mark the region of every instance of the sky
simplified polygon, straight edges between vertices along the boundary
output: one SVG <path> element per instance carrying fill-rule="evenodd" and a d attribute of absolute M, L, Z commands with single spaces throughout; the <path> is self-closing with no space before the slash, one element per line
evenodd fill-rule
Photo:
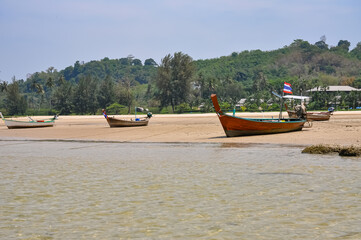
<path fill-rule="evenodd" d="M 229 55 L 233 52 L 259 49 L 263 51 L 275 50 L 290 45 L 295 39 L 302 39 L 312 44 L 320 40 L 322 36 L 326 36 L 326 43 L 330 46 L 337 46 L 339 40 L 349 40 L 352 50 L 361 39 L 361 1 L 357 0 L 0 0 L 0 81 L 10 81 L 13 77 L 26 80 L 27 76 L 36 72 L 46 71 L 49 67 L 53 67 L 59 71 L 79 61 L 87 62 L 104 58 L 117 59 L 131 55 L 142 61 L 151 58 L 158 63 L 168 54 L 172 55 L 176 52 L 187 54 L 195 60 L 216 58 Z"/>

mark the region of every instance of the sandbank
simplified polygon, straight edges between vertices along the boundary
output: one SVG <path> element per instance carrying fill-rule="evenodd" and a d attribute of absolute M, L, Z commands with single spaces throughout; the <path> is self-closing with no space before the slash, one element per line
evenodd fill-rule
<path fill-rule="evenodd" d="M 150 121 L 148 126 L 140 127 L 110 128 L 103 116 L 99 115 L 95 116 L 59 116 L 54 127 L 25 129 L 9 129 L 5 126 L 3 121 L 0 121 L 0 140 L 35 140 L 94 141 L 138 142 L 173 143 L 238 143 L 279 144 L 302 145 L 327 144 L 348 145 L 361 146 L 361 111 L 348 111 L 346 112 L 335 112 L 329 121 L 313 122 L 312 128 L 305 128 L 301 131 L 287 133 L 251 136 L 234 137 L 230 138 L 226 136 L 216 114 L 215 113 L 197 114 L 154 114 Z M 237 116 L 246 117 L 272 117 L 277 118 L 279 113 L 275 112 L 269 112 L 265 113 L 237 113 Z M 129 119 L 135 116 L 115 116 L 121 118 Z M 37 119 L 48 118 L 37 116 L 32 119 Z"/>

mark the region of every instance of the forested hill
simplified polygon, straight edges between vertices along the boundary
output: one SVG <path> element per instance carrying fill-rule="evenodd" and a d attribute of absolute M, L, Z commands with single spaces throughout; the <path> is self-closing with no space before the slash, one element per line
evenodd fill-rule
<path fill-rule="evenodd" d="M 202 60 L 198 60 L 194 62 L 196 66 L 197 78 L 202 77 L 201 81 L 209 81 L 216 85 L 233 81 L 241 83 L 248 92 L 256 85 L 255 81 L 264 79 L 268 84 L 274 85 L 284 81 L 289 81 L 297 84 L 297 80 L 301 80 L 308 84 L 307 82 L 314 81 L 313 86 L 316 82 L 322 85 L 331 85 L 346 84 L 360 86 L 361 70 L 361 41 L 353 50 L 349 50 L 350 44 L 347 40 L 340 40 L 337 46 L 331 48 L 323 41 L 312 44 L 302 40 L 295 40 L 293 43 L 280 49 L 271 51 L 251 50 L 253 51 L 234 52 L 230 55 L 212 59 Z M 114 59 L 105 58 L 98 61 L 91 61 L 86 63 L 77 61 L 73 66 L 70 66 L 58 72 L 51 67 L 45 72 L 38 72 L 33 74 L 26 81 L 28 86 L 26 91 L 30 91 L 30 85 L 34 82 L 38 82 L 44 85 L 49 77 L 57 78 L 63 76 L 65 80 L 76 84 L 82 77 L 89 76 L 100 81 L 109 76 L 115 81 L 119 81 L 125 78 L 129 78 L 140 84 L 146 84 L 152 81 L 156 74 L 158 64 L 151 58 L 144 61 L 144 62 L 131 56 L 126 58 Z"/>
<path fill-rule="evenodd" d="M 221 101 L 233 105 L 242 98 L 256 101 L 255 106 L 260 104 L 260 99 L 269 99 L 273 97 L 271 91 L 281 92 L 284 82 L 290 82 L 295 95 L 315 87 L 323 87 L 331 85 L 347 85 L 357 88 L 361 88 L 361 42 L 354 48 L 350 50 L 350 42 L 341 39 L 336 46 L 328 46 L 323 38 L 314 44 L 299 39 L 287 46 L 273 51 L 250 50 L 250 51 L 234 52 L 230 55 L 212 59 L 200 60 L 191 62 L 192 67 L 182 65 L 182 58 L 189 59 L 187 54 L 179 53 L 165 56 L 159 64 L 151 58 L 143 62 L 133 56 L 117 59 L 110 59 L 106 57 L 98 61 L 91 61 L 86 63 L 78 61 L 73 65 L 61 70 L 50 67 L 45 71 L 33 73 L 25 81 L 13 79 L 13 83 L 0 82 L 0 109 L 7 109 L 8 113 L 24 113 L 26 108 L 31 109 L 41 108 L 54 110 L 63 114 L 76 113 L 83 114 L 96 112 L 115 103 L 127 106 L 129 111 L 134 104 L 162 109 L 168 106 L 192 109 L 192 106 L 197 106 L 209 103 L 209 97 L 211 93 L 217 93 Z M 331 99 L 321 99 L 312 106 L 316 108 L 325 108 Z M 357 94 L 344 105 L 357 105 L 361 100 Z M 188 71 L 192 71 L 184 80 L 182 74 Z M 179 59 L 175 62 L 177 55 Z"/>
<path fill-rule="evenodd" d="M 302 40 L 295 40 L 293 43 L 280 49 L 272 51 L 265 51 L 255 50 L 251 51 L 235 52 L 229 56 L 206 60 L 200 60 L 196 62 L 198 73 L 203 76 L 212 77 L 216 79 L 232 79 L 243 84 L 247 90 L 252 91 L 252 88 L 262 88 L 269 84 L 283 88 L 282 81 L 288 81 L 296 85 L 295 90 L 299 84 L 305 84 L 304 89 L 311 88 L 307 85 L 317 85 L 321 86 L 334 85 L 353 85 L 356 87 L 361 87 L 361 41 L 353 50 L 349 50 L 350 42 L 340 40 L 338 46 L 329 48 L 323 41 L 318 42 L 314 45 Z M 256 83 L 263 79 L 266 84 L 260 85 Z"/>

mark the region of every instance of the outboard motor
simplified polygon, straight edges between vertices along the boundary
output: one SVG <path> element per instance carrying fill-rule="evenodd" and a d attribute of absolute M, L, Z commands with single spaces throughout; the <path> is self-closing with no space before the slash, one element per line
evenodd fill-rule
<path fill-rule="evenodd" d="M 147 115 L 148 118 L 151 118 L 152 117 L 152 113 L 150 112 L 148 112 Z"/>
<path fill-rule="evenodd" d="M 301 105 L 296 105 L 294 108 L 296 114 L 298 118 L 303 119 L 307 118 L 306 117 L 306 113 L 302 107 Z"/>
<path fill-rule="evenodd" d="M 143 112 L 144 110 L 144 108 L 140 107 L 136 107 L 136 111 L 139 112 Z"/>
<path fill-rule="evenodd" d="M 334 107 L 330 107 L 329 109 L 328 107 L 328 111 L 332 114 L 334 111 L 335 110 Z"/>

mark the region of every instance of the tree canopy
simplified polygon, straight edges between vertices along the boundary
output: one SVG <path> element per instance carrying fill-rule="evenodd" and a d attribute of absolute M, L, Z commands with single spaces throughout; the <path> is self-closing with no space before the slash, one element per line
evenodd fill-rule
<path fill-rule="evenodd" d="M 211 110 L 209 97 L 211 93 L 217 93 L 221 101 L 232 107 L 242 98 L 247 99 L 248 103 L 248 110 L 252 109 L 251 104 L 259 105 L 263 104 L 263 99 L 277 104 L 270 91 L 282 92 L 284 80 L 292 84 L 294 94 L 304 94 L 309 89 L 316 87 L 324 88 L 329 85 L 347 85 L 357 88 L 361 88 L 361 42 L 354 48 L 350 50 L 351 42 L 341 39 L 335 47 L 326 43 L 326 37 L 322 36 L 319 41 L 312 44 L 301 39 L 297 39 L 287 46 L 276 50 L 268 51 L 255 50 L 238 52 L 234 51 L 228 56 L 223 56 L 218 58 L 194 60 L 187 54 L 180 52 L 166 55 L 159 65 L 151 57 L 143 62 L 131 55 L 123 58 L 115 59 L 104 58 L 98 61 L 83 62 L 77 61 L 71 66 L 59 71 L 53 67 L 32 74 L 25 80 L 13 80 L 12 84 L 4 81 L 0 82 L 0 109 L 5 110 L 9 114 L 23 114 L 27 111 L 38 112 L 43 110 L 49 113 L 57 112 L 63 114 L 90 114 L 99 113 L 102 108 L 113 106 L 126 109 L 128 113 L 136 106 L 143 106 L 156 111 L 170 112 L 166 108 L 171 107 L 172 112 L 177 112 L 177 109 L 192 111 L 199 106 L 203 106 L 205 111 Z M 312 99 L 319 102 L 308 106 L 318 108 L 325 108 L 330 101 L 323 94 L 319 94 Z M 344 98 L 343 103 L 345 107 L 358 106 L 360 102 L 360 92 L 351 94 L 352 99 Z"/>
<path fill-rule="evenodd" d="M 158 97 L 161 102 L 161 107 L 171 105 L 174 113 L 176 105 L 187 102 L 189 96 L 190 88 L 190 83 L 193 77 L 195 71 L 192 58 L 189 56 L 180 52 L 176 52 L 172 57 L 169 53 L 164 59 L 163 57 L 162 62 L 158 69 L 158 74 L 156 80 L 156 85 L 159 91 Z"/>

